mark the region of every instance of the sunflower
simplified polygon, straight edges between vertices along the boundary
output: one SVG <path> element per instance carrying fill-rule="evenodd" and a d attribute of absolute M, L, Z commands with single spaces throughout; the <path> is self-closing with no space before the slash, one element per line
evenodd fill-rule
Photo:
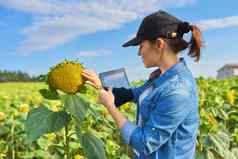
<path fill-rule="evenodd" d="M 59 64 L 52 68 L 48 74 L 48 78 L 47 81 L 48 83 L 50 88 L 56 90 L 60 90 L 68 94 L 74 94 L 79 91 L 80 88 L 84 85 L 85 81 L 85 80 L 81 74 L 84 68 L 83 65 L 77 62 L 73 61 L 67 61 L 67 60 Z"/>

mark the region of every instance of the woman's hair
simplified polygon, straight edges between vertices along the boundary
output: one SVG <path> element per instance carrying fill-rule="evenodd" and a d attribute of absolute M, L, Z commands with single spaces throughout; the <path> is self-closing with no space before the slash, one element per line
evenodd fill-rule
<path fill-rule="evenodd" d="M 200 29 L 196 26 L 194 25 L 190 25 L 186 22 L 185 22 L 180 26 L 179 27 L 177 37 L 173 38 L 164 38 L 171 50 L 176 53 L 180 53 L 179 52 L 188 48 L 189 49 L 188 54 L 190 57 L 195 58 L 196 63 L 197 62 L 200 60 L 200 56 L 202 44 L 202 37 Z M 190 31 L 192 32 L 192 36 L 190 40 L 190 42 L 188 42 L 183 39 L 183 35 L 184 33 L 188 33 Z M 149 40 L 153 43 L 157 40 Z"/>
<path fill-rule="evenodd" d="M 202 38 L 200 29 L 196 26 L 194 25 L 190 26 L 192 27 L 192 36 L 190 42 L 189 51 L 188 55 L 192 57 L 195 57 L 196 58 L 195 61 L 199 61 L 200 60 L 200 56 L 202 44 Z"/>

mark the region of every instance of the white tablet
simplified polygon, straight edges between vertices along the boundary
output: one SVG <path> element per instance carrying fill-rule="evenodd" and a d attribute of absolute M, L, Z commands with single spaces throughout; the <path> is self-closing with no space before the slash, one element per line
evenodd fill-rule
<path fill-rule="evenodd" d="M 129 88 L 129 82 L 124 68 L 120 68 L 120 69 L 111 70 L 106 72 L 99 73 L 99 77 L 101 81 L 103 86 L 107 87 L 120 88 L 120 87 Z"/>

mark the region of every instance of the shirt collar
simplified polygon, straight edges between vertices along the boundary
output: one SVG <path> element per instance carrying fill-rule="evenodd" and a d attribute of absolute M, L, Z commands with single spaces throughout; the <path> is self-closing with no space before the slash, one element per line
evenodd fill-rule
<path fill-rule="evenodd" d="M 182 58 L 179 58 L 179 62 L 170 67 L 169 69 L 160 76 L 153 81 L 153 83 L 155 86 L 156 87 L 157 87 L 162 84 L 162 83 L 166 81 L 171 77 L 180 72 L 185 70 L 187 66 L 186 62 L 185 62 L 184 58 L 180 57 Z"/>

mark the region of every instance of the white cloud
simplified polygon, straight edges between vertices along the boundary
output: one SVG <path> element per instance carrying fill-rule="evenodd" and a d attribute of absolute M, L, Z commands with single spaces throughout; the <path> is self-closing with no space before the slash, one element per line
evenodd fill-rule
<path fill-rule="evenodd" d="M 91 0 L 85 1 L 67 0 L 69 1 L 55 0 L 8 0 L 6 1 L 0 1 L 0 6 L 13 9 L 24 12 L 30 13 L 33 17 L 32 25 L 24 29 L 25 38 L 17 50 L 17 52 L 24 54 L 30 54 L 28 53 L 43 51 L 66 43 L 85 34 L 93 33 L 98 31 L 109 30 L 121 27 L 122 25 L 141 17 L 145 14 L 149 13 L 158 9 L 170 6 L 177 7 L 193 3 L 195 0 L 137 0 L 132 2 L 131 0 L 122 0 L 118 1 L 112 0 Z"/>
<path fill-rule="evenodd" d="M 109 50 L 104 49 L 106 50 L 101 49 L 103 50 L 89 51 L 81 51 L 77 53 L 75 53 L 75 55 L 83 57 L 94 57 L 103 56 L 107 56 L 112 54 L 112 52 L 113 51 Z"/>
<path fill-rule="evenodd" d="M 65 17 L 44 18 L 43 17 L 41 21 L 36 21 L 32 26 L 23 30 L 23 33 L 27 35 L 27 37 L 22 43 L 21 47 L 19 49 L 18 47 L 18 52 L 24 53 L 25 54 L 37 51 L 42 51 L 70 41 L 77 37 L 81 35 L 86 34 L 92 33 L 97 31 L 106 30 L 110 28 L 115 26 L 116 25 L 112 22 L 105 23 L 99 19 L 94 17 L 74 16 L 63 16 Z M 87 19 L 87 20 L 86 24 L 83 20 L 80 19 Z"/>
<path fill-rule="evenodd" d="M 231 27 L 238 26 L 238 15 L 236 16 L 230 16 L 222 18 L 204 20 L 197 22 L 197 24 L 202 30 L 206 30 L 215 29 L 222 28 Z"/>

